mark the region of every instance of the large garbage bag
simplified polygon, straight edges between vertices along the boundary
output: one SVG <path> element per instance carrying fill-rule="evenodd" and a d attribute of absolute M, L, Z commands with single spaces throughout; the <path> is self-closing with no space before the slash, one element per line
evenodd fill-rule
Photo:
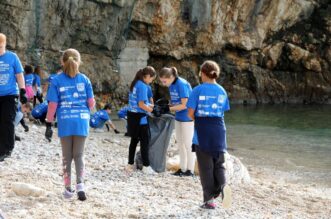
<path fill-rule="evenodd" d="M 166 169 L 166 157 L 167 151 L 174 126 L 174 115 L 170 114 L 163 114 L 159 117 L 153 117 L 155 116 L 148 117 L 149 123 L 150 134 L 149 145 L 149 156 L 150 166 L 157 172 L 164 172 Z M 138 169 L 142 169 L 142 160 L 141 155 L 139 150 L 136 156 L 135 162 Z"/>

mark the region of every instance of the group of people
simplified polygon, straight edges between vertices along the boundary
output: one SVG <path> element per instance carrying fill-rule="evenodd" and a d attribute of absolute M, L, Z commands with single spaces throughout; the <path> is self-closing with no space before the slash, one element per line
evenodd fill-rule
<path fill-rule="evenodd" d="M 165 67 L 160 70 L 158 77 L 161 84 L 169 88 L 170 98 L 170 103 L 168 106 L 168 111 L 175 112 L 175 128 L 176 140 L 179 148 L 180 160 L 180 169 L 172 174 L 176 176 L 194 176 L 194 169 L 196 156 L 197 156 L 200 178 L 203 190 L 203 198 L 204 202 L 201 208 L 212 209 L 216 207 L 216 198 L 221 195 L 224 207 L 230 204 L 231 192 L 230 188 L 226 185 L 225 170 L 225 154 L 227 149 L 226 138 L 226 130 L 224 120 L 224 112 L 230 109 L 227 93 L 221 85 L 217 84 L 216 80 L 220 74 L 220 67 L 216 62 L 208 60 L 204 62 L 201 66 L 199 74 L 201 78 L 202 84 L 197 86 L 193 89 L 188 81 L 178 75 L 178 70 L 174 67 Z M 134 167 L 134 159 L 136 147 L 140 140 L 140 144 L 143 166 L 142 172 L 153 173 L 153 169 L 149 165 L 148 148 L 149 133 L 147 115 L 150 113 L 155 113 L 156 108 L 150 100 L 148 95 L 149 85 L 156 78 L 157 74 L 153 67 L 148 66 L 137 72 L 135 77 L 130 86 L 129 101 L 129 107 L 127 116 L 128 122 L 128 133 L 131 138 L 129 149 L 129 155 L 127 171 L 133 171 Z"/>
<path fill-rule="evenodd" d="M 152 91 L 150 84 L 158 77 L 161 85 L 169 87 L 170 102 L 165 111 L 175 112 L 175 133 L 180 155 L 180 169 L 172 175 L 179 176 L 194 176 L 195 159 L 197 158 L 203 193 L 203 208 L 212 209 L 216 207 L 216 198 L 220 195 L 224 203 L 229 201 L 230 190 L 226 184 L 224 163 L 226 150 L 226 132 L 224 120 L 224 112 L 229 110 L 229 101 L 225 89 L 215 81 L 220 75 L 220 69 L 217 63 L 213 61 L 205 61 L 201 66 L 199 74 L 203 83 L 193 89 L 188 81 L 178 75 L 176 67 L 163 67 L 158 74 L 153 67 L 148 66 L 138 71 L 130 86 L 129 97 L 129 104 L 127 108 L 127 135 L 131 137 L 129 148 L 127 171 L 133 171 L 136 148 L 140 141 L 140 144 L 144 173 L 155 174 L 149 163 L 149 135 L 148 116 L 152 113 L 157 115 L 158 108 L 154 105 Z M 45 137 L 51 141 L 53 133 L 53 124 L 56 117 L 59 137 L 61 143 L 64 186 L 64 198 L 72 198 L 76 192 L 79 200 L 86 200 L 84 181 L 85 166 L 83 157 L 86 138 L 89 134 L 90 127 L 99 128 L 106 124 L 113 128 L 116 133 L 120 133 L 110 121 L 111 105 L 106 105 L 102 110 L 91 116 L 91 112 L 95 106 L 95 99 L 91 83 L 88 77 L 80 72 L 81 57 L 79 52 L 74 49 L 68 49 L 63 52 L 61 59 L 61 71 L 50 81 L 47 93 L 46 101 L 40 104 L 39 114 L 46 115 L 42 120 L 46 125 Z M 0 161 L 9 156 L 14 146 L 14 119 L 16 114 L 18 97 L 22 104 L 26 104 L 30 84 L 25 84 L 22 65 L 16 54 L 5 50 L 6 42 L 6 36 L 0 33 L 0 127 L 1 131 L 0 136 Z M 73 159 L 76 167 L 76 187 L 72 188 L 71 177 L 71 166 Z"/>

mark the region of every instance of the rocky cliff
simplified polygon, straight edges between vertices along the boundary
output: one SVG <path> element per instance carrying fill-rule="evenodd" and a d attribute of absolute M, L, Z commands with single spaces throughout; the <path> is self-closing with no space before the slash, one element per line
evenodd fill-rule
<path fill-rule="evenodd" d="M 200 64 L 207 59 L 213 59 L 221 65 L 223 74 L 219 81 L 226 88 L 233 103 L 331 103 L 331 2 L 327 0 L 276 0 L 272 1 L 258 0 L 142 0 L 136 1 L 129 0 L 1 0 L 0 30 L 9 36 L 8 48 L 17 51 L 23 61 L 41 64 L 48 72 L 58 63 L 59 51 L 72 46 L 82 52 L 84 64 L 81 70 L 90 76 L 96 92 L 111 93 L 111 97 L 118 100 L 125 100 L 128 84 L 139 67 L 149 64 L 159 69 L 163 66 L 176 66 L 182 76 L 186 78 L 195 86 L 198 82 L 197 72 Z"/>

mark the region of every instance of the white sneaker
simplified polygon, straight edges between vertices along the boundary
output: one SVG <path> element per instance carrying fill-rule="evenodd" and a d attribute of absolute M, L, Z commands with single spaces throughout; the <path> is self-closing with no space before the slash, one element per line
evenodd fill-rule
<path fill-rule="evenodd" d="M 225 208 L 226 209 L 231 207 L 232 201 L 232 192 L 230 186 L 226 184 L 223 188 L 222 193 L 222 204 L 223 208 Z"/>
<path fill-rule="evenodd" d="M 151 167 L 151 166 L 144 167 L 146 166 L 144 166 L 142 170 L 143 173 L 145 174 L 152 175 L 157 174 Z"/>
<path fill-rule="evenodd" d="M 95 127 L 94 132 L 99 133 L 103 133 L 105 131 L 101 128 L 96 128 Z"/>
<path fill-rule="evenodd" d="M 125 171 L 128 173 L 132 173 L 134 170 L 134 165 L 127 164 L 129 165 L 125 166 Z"/>

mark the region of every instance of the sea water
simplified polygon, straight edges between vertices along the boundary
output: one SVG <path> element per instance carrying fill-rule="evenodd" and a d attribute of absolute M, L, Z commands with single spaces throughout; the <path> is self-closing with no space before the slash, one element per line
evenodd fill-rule
<path fill-rule="evenodd" d="M 227 128 L 227 140 L 230 153 L 240 158 L 244 164 L 265 168 L 271 171 L 283 171 L 293 177 L 288 180 L 297 181 L 303 183 L 313 183 L 331 186 L 331 106 L 270 105 L 252 106 L 232 105 L 230 111 L 225 114 L 225 120 Z"/>

